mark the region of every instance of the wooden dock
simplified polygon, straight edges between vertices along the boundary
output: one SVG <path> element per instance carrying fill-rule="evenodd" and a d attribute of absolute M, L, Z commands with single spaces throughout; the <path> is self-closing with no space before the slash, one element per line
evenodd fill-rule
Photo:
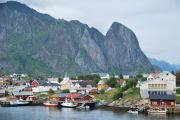
<path fill-rule="evenodd" d="M 180 104 L 177 104 L 175 108 L 169 108 L 168 110 L 168 114 L 180 114 Z"/>

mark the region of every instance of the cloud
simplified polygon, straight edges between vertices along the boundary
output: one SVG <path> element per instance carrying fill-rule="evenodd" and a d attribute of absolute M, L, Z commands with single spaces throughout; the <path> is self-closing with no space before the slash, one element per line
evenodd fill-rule
<path fill-rule="evenodd" d="M 89 26 L 93 26 L 97 28 L 105 34 L 113 21 L 117 21 L 127 26 L 133 30 L 137 36 L 141 47 L 147 56 L 166 60 L 172 63 L 180 63 L 180 56 L 177 55 L 180 48 L 178 45 L 180 44 L 179 38 L 180 38 L 179 30 L 180 32 L 180 2 L 177 0 L 135 0 L 137 1 L 131 0 L 16 0 L 23 3 L 24 3 L 33 8 L 43 13 L 47 13 L 56 18 L 61 18 L 69 20 L 76 19 L 88 24 Z M 1 3 L 8 0 L 1 0 Z"/>

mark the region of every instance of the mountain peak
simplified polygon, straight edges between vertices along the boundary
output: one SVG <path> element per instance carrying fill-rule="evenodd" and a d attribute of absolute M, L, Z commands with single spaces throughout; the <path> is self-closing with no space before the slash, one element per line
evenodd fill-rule
<path fill-rule="evenodd" d="M 117 31 L 125 31 L 123 30 L 133 31 L 129 29 L 129 28 L 122 24 L 118 22 L 113 22 L 110 28 L 111 30 L 119 32 Z"/>
<path fill-rule="evenodd" d="M 21 8 L 24 7 L 22 8 L 30 9 L 27 5 L 21 3 L 16 1 L 7 1 L 6 3 L 2 3 L 2 5 L 8 6 L 7 7 L 12 9 L 13 8 L 14 9 L 21 10 L 23 10 L 19 8 Z M 31 10 L 32 10 L 33 9 L 31 9 Z"/>
<path fill-rule="evenodd" d="M 9 1 L 5 3 L 0 3 L 0 13 L 5 14 L 8 16 L 8 14 L 12 14 L 11 13 L 16 11 L 17 12 L 13 14 L 17 14 L 20 15 L 20 14 L 24 16 L 25 15 L 32 16 L 30 17 L 35 17 L 39 19 L 45 20 L 47 22 L 52 22 L 56 19 L 46 14 L 44 14 L 40 13 L 33 9 L 29 7 L 25 4 L 19 2 L 13 1 Z"/>

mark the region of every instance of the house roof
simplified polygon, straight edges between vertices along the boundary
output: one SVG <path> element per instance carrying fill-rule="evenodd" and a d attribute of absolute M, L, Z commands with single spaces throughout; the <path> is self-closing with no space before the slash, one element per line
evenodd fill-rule
<path fill-rule="evenodd" d="M 122 80 L 117 80 L 117 82 L 121 85 L 126 82 L 125 80 L 121 79 Z"/>
<path fill-rule="evenodd" d="M 26 96 L 24 95 L 32 96 L 34 94 L 31 92 L 27 91 L 24 91 L 20 92 L 13 92 L 13 95 L 18 96 L 24 96 L 22 95 Z"/>
<path fill-rule="evenodd" d="M 43 86 L 61 86 L 59 84 L 55 83 L 44 83 Z"/>
<path fill-rule="evenodd" d="M 91 85 L 92 87 L 96 87 L 96 85 L 95 81 L 91 80 L 81 80 L 83 81 L 79 81 L 80 86 L 83 87 L 87 87 L 87 85 Z"/>
<path fill-rule="evenodd" d="M 105 84 L 105 81 L 103 80 L 101 80 L 97 83 L 100 85 L 101 84 Z"/>
<path fill-rule="evenodd" d="M 151 100 L 175 100 L 177 98 L 173 95 L 150 95 L 149 98 Z"/>
<path fill-rule="evenodd" d="M 62 97 L 66 97 L 69 93 L 62 93 L 58 96 Z"/>
<path fill-rule="evenodd" d="M 41 85 L 47 82 L 46 80 L 35 80 Z"/>
<path fill-rule="evenodd" d="M 77 93 L 73 94 L 69 94 L 65 97 L 67 98 L 71 98 L 71 99 L 79 97 L 81 94 L 75 94 Z"/>
<path fill-rule="evenodd" d="M 77 97 L 78 98 L 82 98 L 86 96 L 89 96 L 93 98 L 92 96 L 86 94 L 82 94 Z"/>

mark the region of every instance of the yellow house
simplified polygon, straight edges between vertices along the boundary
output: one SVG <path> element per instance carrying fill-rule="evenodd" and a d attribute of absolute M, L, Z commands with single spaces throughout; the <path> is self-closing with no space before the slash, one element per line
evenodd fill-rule
<path fill-rule="evenodd" d="M 98 89 L 99 90 L 105 89 L 106 85 L 104 80 L 100 80 L 98 83 L 98 87 L 97 85 Z"/>

